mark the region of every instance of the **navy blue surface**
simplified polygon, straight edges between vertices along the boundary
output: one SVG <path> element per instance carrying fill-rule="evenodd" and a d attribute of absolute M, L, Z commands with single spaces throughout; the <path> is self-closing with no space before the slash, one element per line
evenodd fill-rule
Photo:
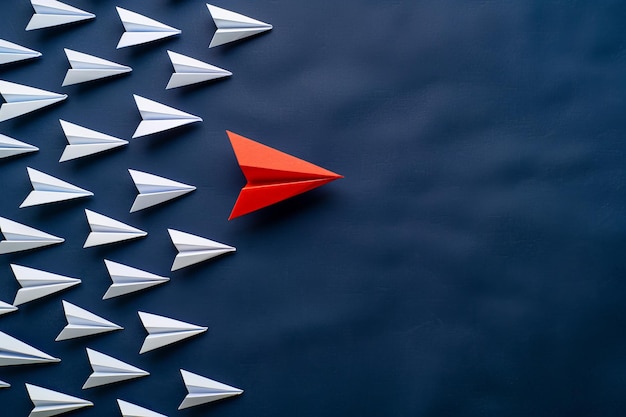
<path fill-rule="evenodd" d="M 8 264 L 15 263 L 82 278 L 83 284 L 61 295 L 24 305 L 18 312 L 0 318 L 0 329 L 63 359 L 60 364 L 0 369 L 0 378 L 14 385 L 0 392 L 1 416 L 26 416 L 30 408 L 24 381 L 93 400 L 95 407 L 75 413 L 87 417 L 118 415 L 115 398 L 131 401 L 171 416 L 553 416 L 624 415 L 625 346 L 625 163 L 626 7 L 621 1 L 536 1 L 518 2 L 452 1 L 221 1 L 216 4 L 274 24 L 274 31 L 234 45 L 208 49 L 214 28 L 203 1 L 188 0 L 119 1 L 75 0 L 71 4 L 96 13 L 97 20 L 65 28 L 24 32 L 32 10 L 27 0 L 2 2 L 0 37 L 41 51 L 45 56 L 35 61 L 0 68 L 0 78 L 69 94 L 69 100 L 52 108 L 0 124 L 0 132 L 41 147 L 40 153 L 0 162 L 0 215 L 67 238 L 64 245 L 0 258 L 0 300 L 11 301 L 17 288 Z M 230 222 L 226 219 L 244 181 L 225 134 L 226 128 L 345 175 L 345 179 L 273 207 Z M 205 122 L 166 133 L 133 140 L 127 148 L 86 160 L 57 163 L 65 144 L 58 118 L 128 139 L 140 120 L 131 95 L 135 93 L 199 115 Z M 143 170 L 198 186 L 193 194 L 157 208 L 128 215 L 135 193 L 127 168 Z M 209 332 L 190 341 L 139 356 L 144 333 L 137 309 L 209 326 Z M 237 254 L 169 274 L 175 252 L 165 229 L 175 228 L 237 246 Z M 31 166 L 95 192 L 92 199 L 18 210 L 30 187 L 25 166 Z M 145 46 L 114 50 L 122 30 L 114 5 L 123 6 L 184 30 L 180 37 Z M 132 74 L 114 80 L 61 88 L 67 65 L 64 46 L 132 66 Z M 173 278 L 169 283 L 135 295 L 104 301 L 100 300 L 110 282 L 102 259 L 107 258 Z M 84 391 L 80 388 L 91 371 L 83 348 L 89 346 L 152 372 L 147 378 Z M 164 88 L 171 72 L 166 48 L 233 71 L 232 79 L 167 92 Z M 81 249 L 89 230 L 82 211 L 86 207 L 149 231 L 147 239 L 109 247 Z M 54 339 L 64 325 L 61 298 L 122 324 L 125 331 L 55 344 Z M 242 397 L 179 412 L 175 410 L 185 394 L 179 367 L 245 389 Z"/>

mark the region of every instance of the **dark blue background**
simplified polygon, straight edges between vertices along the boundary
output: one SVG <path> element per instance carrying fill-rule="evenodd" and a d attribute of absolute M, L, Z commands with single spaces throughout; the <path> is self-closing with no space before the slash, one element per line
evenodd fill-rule
<path fill-rule="evenodd" d="M 214 3 L 275 25 L 272 32 L 234 45 L 207 49 L 215 27 L 202 0 L 121 1 L 73 0 L 72 4 L 96 13 L 96 21 L 59 29 L 24 32 L 32 11 L 28 0 L 3 1 L 0 17 L 0 37 L 41 51 L 45 56 L 35 61 L 0 68 L 1 79 L 70 94 L 64 104 L 0 124 L 0 132 L 41 147 L 40 153 L 0 162 L 0 215 L 67 238 L 62 246 L 0 258 L 0 299 L 11 302 L 18 287 L 8 265 L 12 262 L 84 279 L 82 285 L 61 295 L 28 304 L 0 320 L 0 329 L 63 359 L 61 364 L 0 369 L 0 378 L 14 385 L 0 392 L 1 415 L 26 416 L 31 407 L 22 383 L 29 382 L 93 400 L 96 407 L 75 413 L 88 417 L 118 415 L 115 397 L 131 401 L 171 416 L 500 416 L 620 416 L 625 408 L 626 352 L 624 171 L 626 118 L 626 6 L 620 1 L 341 1 L 233 0 Z M 226 128 L 343 174 L 346 178 L 284 203 L 230 222 L 226 219 L 244 181 L 225 134 Z M 131 141 L 129 147 L 98 157 L 58 164 L 65 142 L 58 118 L 128 139 L 140 120 L 132 96 L 133 92 L 205 118 L 201 124 Z M 210 332 L 188 342 L 138 356 L 145 333 L 135 311 L 142 310 L 209 326 Z M 141 213 L 127 214 L 136 193 L 127 169 L 139 169 L 198 186 L 198 190 L 179 200 Z M 172 227 L 237 246 L 237 254 L 169 274 L 175 252 L 165 229 Z M 30 190 L 26 165 L 67 180 L 96 193 L 88 200 L 22 209 L 17 208 Z M 145 46 L 114 50 L 122 30 L 114 5 L 123 6 L 184 30 L 180 37 Z M 133 74 L 113 80 L 61 88 L 67 64 L 64 46 L 132 66 Z M 63 326 L 62 297 L 125 326 L 125 331 L 67 342 L 52 342 Z M 148 378 L 84 391 L 80 389 L 90 372 L 85 345 L 151 371 Z M 233 78 L 211 84 L 165 91 L 171 71 L 166 48 L 232 70 Z M 147 239 L 110 247 L 81 249 L 89 230 L 82 211 L 86 207 L 149 231 Z M 100 301 L 110 283 L 103 257 L 173 278 L 166 285 L 119 299 Z M 240 398 L 176 412 L 185 392 L 179 367 L 246 389 Z"/>

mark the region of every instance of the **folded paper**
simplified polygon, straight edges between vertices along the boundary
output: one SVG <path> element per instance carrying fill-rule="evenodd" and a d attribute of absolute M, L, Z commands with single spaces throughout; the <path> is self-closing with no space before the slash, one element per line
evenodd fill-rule
<path fill-rule="evenodd" d="M 99 316 L 64 300 L 62 302 L 67 324 L 54 341 L 61 341 L 110 332 L 123 329 L 124 328 Z"/>
<path fill-rule="evenodd" d="M 121 222 L 95 212 L 85 209 L 85 212 L 91 231 L 83 247 L 85 248 L 120 242 L 147 236 L 147 232 L 133 227 Z"/>
<path fill-rule="evenodd" d="M 6 158 L 23 154 L 28 153 L 35 152 L 39 150 L 38 148 L 32 145 L 25 143 L 4 135 L 0 134 L 0 159 Z"/>
<path fill-rule="evenodd" d="M 65 413 L 86 407 L 93 406 L 92 402 L 38 386 L 26 383 L 26 389 L 34 407 L 28 417 L 49 417 Z"/>
<path fill-rule="evenodd" d="M 208 328 L 161 316 L 140 311 L 138 313 L 144 327 L 148 333 L 140 350 L 140 354 L 169 345 L 200 334 L 206 332 Z"/>
<path fill-rule="evenodd" d="M 59 292 L 77 285 L 81 283 L 80 279 L 68 277 L 14 264 L 10 264 L 11 268 L 16 279 L 21 287 L 16 294 L 13 304 L 16 306 Z"/>
<path fill-rule="evenodd" d="M 164 415 L 153 411 L 148 409 L 123 400 L 117 399 L 118 406 L 119 406 L 122 417 L 168 417 Z"/>
<path fill-rule="evenodd" d="M 205 238 L 191 234 L 172 229 L 168 229 L 172 242 L 178 251 L 171 269 L 173 271 L 217 257 L 231 252 L 235 252 L 237 248 Z"/>
<path fill-rule="evenodd" d="M 59 121 L 69 144 L 65 148 L 59 162 L 63 162 L 99 153 L 127 145 L 128 141 L 104 134 L 60 119 Z"/>
<path fill-rule="evenodd" d="M 148 372 L 100 352 L 88 348 L 86 349 L 88 356 L 93 372 L 89 377 L 81 389 L 86 389 L 142 377 L 150 375 Z"/>
<path fill-rule="evenodd" d="M 272 25 L 248 17 L 213 5 L 206 4 L 217 28 L 209 47 L 213 47 L 236 41 L 255 35 L 268 31 L 272 29 Z"/>
<path fill-rule="evenodd" d="M 11 385 L 8 383 L 0 380 L 0 388 L 9 388 Z"/>
<path fill-rule="evenodd" d="M 102 298 L 107 299 L 123 295 L 142 290 L 165 283 L 170 278 L 160 276 L 135 268 L 108 260 L 104 260 L 105 264 L 113 283 Z"/>
<path fill-rule="evenodd" d="M 32 168 L 28 167 L 27 169 L 32 185 L 33 189 L 20 206 L 21 208 L 69 200 L 86 197 L 93 196 L 92 192 L 88 191 Z"/>
<path fill-rule="evenodd" d="M 33 249 L 63 243 L 64 239 L 41 231 L 5 218 L 0 217 L 0 231 L 4 236 L 4 240 L 0 241 L 0 254 L 5 254 Z"/>
<path fill-rule="evenodd" d="M 83 53 L 68 49 L 64 49 L 66 55 L 71 67 L 67 72 L 64 80 L 62 86 L 67 86 L 119 75 L 131 72 L 132 68 L 110 61 L 97 57 Z"/>
<path fill-rule="evenodd" d="M 19 310 L 17 309 L 19 308 L 11 304 L 1 301 L 0 302 L 0 316 Z"/>
<path fill-rule="evenodd" d="M 117 46 L 117 49 L 152 42 L 180 34 L 181 30 L 171 27 L 153 19 L 147 17 L 135 12 L 130 11 L 120 7 L 116 7 L 119 16 L 124 26 L 125 30 Z"/>
<path fill-rule="evenodd" d="M 67 99 L 67 95 L 52 92 L 11 82 L 0 80 L 0 93 L 3 97 L 5 101 L 0 107 L 0 122 L 8 120 L 40 109 Z"/>
<path fill-rule="evenodd" d="M 196 59 L 177 53 L 171 51 L 167 51 L 175 72 L 172 75 L 165 89 L 171 89 L 218 79 L 231 76 L 231 72 Z"/>
<path fill-rule="evenodd" d="M 234 396 L 242 394 L 243 390 L 219 382 L 190 372 L 182 369 L 180 371 L 186 387 L 188 391 L 188 395 L 184 399 L 178 408 L 179 410 L 207 403 Z"/>
<path fill-rule="evenodd" d="M 135 102 L 141 115 L 142 119 L 135 132 L 132 137 L 136 138 L 164 131 L 189 124 L 203 121 L 200 117 L 187 113 L 137 95 L 134 95 Z"/>
<path fill-rule="evenodd" d="M 27 26 L 26 31 L 62 25 L 88 20 L 96 18 L 94 14 L 71 6 L 56 0 L 30 0 L 35 12 Z"/>
<path fill-rule="evenodd" d="M 0 38 L 0 65 L 3 64 L 21 61 L 36 58 L 41 56 L 42 54 L 39 52 L 22 46 L 5 40 Z"/>
<path fill-rule="evenodd" d="M 195 186 L 190 185 L 178 182 L 162 177 L 140 171 L 130 169 L 128 170 L 139 193 L 136 198 L 130 210 L 131 213 L 151 207 L 182 196 L 195 190 Z"/>
<path fill-rule="evenodd" d="M 55 363 L 60 362 L 61 360 L 51 356 L 1 331 L 0 332 L 0 366 L 7 366 L 32 364 Z"/>

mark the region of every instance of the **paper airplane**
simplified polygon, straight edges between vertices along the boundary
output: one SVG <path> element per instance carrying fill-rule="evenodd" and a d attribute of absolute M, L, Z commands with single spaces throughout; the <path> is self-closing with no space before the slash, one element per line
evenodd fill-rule
<path fill-rule="evenodd" d="M 98 334 L 124 329 L 122 327 L 105 319 L 75 305 L 63 300 L 62 302 L 66 318 L 68 323 L 54 341 L 60 341 Z"/>
<path fill-rule="evenodd" d="M 142 237 L 147 236 L 147 232 L 133 227 L 121 222 L 92 211 L 85 209 L 85 212 L 91 231 L 83 247 L 85 248 L 119 242 Z"/>
<path fill-rule="evenodd" d="M 30 0 L 35 12 L 25 30 L 27 31 L 44 28 L 68 24 L 87 20 L 94 19 L 95 15 L 80 9 L 76 8 L 55 0 Z"/>
<path fill-rule="evenodd" d="M 8 383 L 0 380 L 0 388 L 9 388 L 11 385 Z"/>
<path fill-rule="evenodd" d="M 203 120 L 200 117 L 187 113 L 134 94 L 134 98 L 142 119 L 135 132 L 132 137 L 136 138 L 171 129 L 196 122 L 200 122 Z"/>
<path fill-rule="evenodd" d="M 99 153 L 123 146 L 128 144 L 128 141 L 104 134 L 60 119 L 59 121 L 69 144 L 65 148 L 59 162 L 63 162 Z"/>
<path fill-rule="evenodd" d="M 0 316 L 19 310 L 17 309 L 19 308 L 11 304 L 1 301 L 0 302 Z"/>
<path fill-rule="evenodd" d="M 268 24 L 228 10 L 217 7 L 213 5 L 206 4 L 217 28 L 209 47 L 214 47 L 246 38 L 272 29 L 272 25 Z"/>
<path fill-rule="evenodd" d="M 180 34 L 181 30 L 174 28 L 142 15 L 125 9 L 120 7 L 115 7 L 124 26 L 125 30 L 117 46 L 117 49 L 130 46 L 147 43 L 155 41 Z"/>
<path fill-rule="evenodd" d="M 128 364 L 117 359 L 94 350 L 88 348 L 86 349 L 93 371 L 81 389 L 86 389 L 141 377 L 148 376 L 149 372 L 143 370 Z"/>
<path fill-rule="evenodd" d="M 180 371 L 187 389 L 189 393 L 184 399 L 178 408 L 180 410 L 191 407 L 242 394 L 243 390 L 236 388 L 190 372 L 182 369 Z"/>
<path fill-rule="evenodd" d="M 50 417 L 86 407 L 93 406 L 92 402 L 65 394 L 38 386 L 26 383 L 26 387 L 29 396 L 35 407 L 31 412 L 28 417 Z"/>
<path fill-rule="evenodd" d="M 140 171 L 130 169 L 128 170 L 139 193 L 136 198 L 130 210 L 130 213 L 145 209 L 179 197 L 195 190 L 195 186 L 190 185 L 178 182 L 162 177 Z"/>
<path fill-rule="evenodd" d="M 321 186 L 335 180 L 344 177 L 337 174 L 295 157 L 231 132 L 227 132 L 239 164 L 247 180 L 246 184 L 241 191 L 230 215 L 229 220 L 252 212 Z"/>
<path fill-rule="evenodd" d="M 13 264 L 10 264 L 11 268 L 17 280 L 21 287 L 17 293 L 13 304 L 16 306 L 50 295 L 77 285 L 81 283 L 80 279 L 68 277 L 51 273 L 36 269 Z"/>
<path fill-rule="evenodd" d="M 4 135 L 0 134 L 0 159 L 6 158 L 27 153 L 35 152 L 39 150 L 37 147 L 31 145 L 17 140 Z"/>
<path fill-rule="evenodd" d="M 0 39 L 0 65 L 39 57 L 43 54 L 39 52 L 2 39 Z"/>
<path fill-rule="evenodd" d="M 0 122 L 8 120 L 34 111 L 67 99 L 67 95 L 47 91 L 11 82 L 0 80 L 0 93 L 3 97 L 5 101 L 0 107 Z"/>
<path fill-rule="evenodd" d="M 171 269 L 173 271 L 201 262 L 208 260 L 227 253 L 237 251 L 234 247 L 195 235 L 172 229 L 168 229 L 172 241 L 178 251 Z"/>
<path fill-rule="evenodd" d="M 20 206 L 22 208 L 38 205 L 75 199 L 78 198 L 93 196 L 92 192 L 88 191 L 32 168 L 28 167 L 27 169 L 33 188 L 31 192 Z"/>
<path fill-rule="evenodd" d="M 59 359 L 51 356 L 15 338 L 1 331 L 0 332 L 0 366 L 23 365 L 29 364 L 52 363 L 56 363 L 62 361 Z"/>
<path fill-rule="evenodd" d="M 5 218 L 0 217 L 0 230 L 4 236 L 5 240 L 0 241 L 0 254 L 5 254 L 27 250 L 58 244 L 64 242 L 64 239 L 41 231 Z"/>
<path fill-rule="evenodd" d="M 67 72 L 64 80 L 62 86 L 67 86 L 114 76 L 126 73 L 131 72 L 132 68 L 110 61 L 97 57 L 83 53 L 68 49 L 64 49 L 66 55 L 71 67 Z"/>
<path fill-rule="evenodd" d="M 231 72 L 196 59 L 177 53 L 171 51 L 167 51 L 175 71 L 172 75 L 165 89 L 170 89 L 208 81 L 231 76 Z"/>
<path fill-rule="evenodd" d="M 153 411 L 119 399 L 117 399 L 118 404 L 121 413 L 123 417 L 167 417 L 167 416 Z"/>
<path fill-rule="evenodd" d="M 207 331 L 208 327 L 199 326 L 162 316 L 143 312 L 138 312 L 143 325 L 149 334 L 145 339 L 140 351 L 140 354 L 180 341 Z"/>
<path fill-rule="evenodd" d="M 169 281 L 169 278 L 152 274 L 142 270 L 118 263 L 107 260 L 105 260 L 106 266 L 113 283 L 102 298 L 107 299 L 149 288 Z"/>

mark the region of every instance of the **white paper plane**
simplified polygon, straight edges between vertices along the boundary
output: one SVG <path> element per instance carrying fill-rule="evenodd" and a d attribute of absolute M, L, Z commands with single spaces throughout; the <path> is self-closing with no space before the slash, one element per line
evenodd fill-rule
<path fill-rule="evenodd" d="M 59 162 L 63 162 L 91 155 L 127 145 L 128 141 L 104 134 L 100 132 L 83 127 L 60 119 L 59 121 L 69 144 L 65 148 Z"/>
<path fill-rule="evenodd" d="M 54 341 L 60 341 L 98 334 L 110 332 L 124 329 L 122 327 L 75 305 L 63 300 L 62 302 L 66 318 L 68 323 Z"/>
<path fill-rule="evenodd" d="M 164 415 L 126 401 L 121 400 L 117 399 L 118 404 L 121 413 L 123 417 L 168 417 Z"/>
<path fill-rule="evenodd" d="M 102 298 L 107 299 L 149 288 L 169 281 L 169 278 L 156 275 L 142 270 L 118 263 L 107 260 L 105 260 L 106 266 L 113 283 Z"/>
<path fill-rule="evenodd" d="M 180 371 L 187 389 L 189 393 L 184 399 L 178 408 L 180 410 L 191 407 L 242 394 L 243 390 L 239 389 L 181 369 Z"/>
<path fill-rule="evenodd" d="M 213 5 L 206 4 L 217 28 L 209 47 L 214 47 L 246 38 L 272 29 L 272 25 L 248 17 Z"/>
<path fill-rule="evenodd" d="M 207 331 L 208 327 L 199 326 L 170 318 L 144 312 L 138 312 L 143 325 L 148 333 L 140 350 L 140 354 L 186 339 L 193 336 L 198 335 Z"/>
<path fill-rule="evenodd" d="M 0 107 L 0 121 L 5 121 L 34 111 L 67 99 L 67 95 L 52 92 L 23 85 L 2 80 L 0 80 L 0 93 L 3 97 L 5 101 Z"/>
<path fill-rule="evenodd" d="M 178 182 L 162 177 L 140 171 L 130 169 L 128 170 L 139 193 L 136 198 L 130 210 L 130 213 L 145 209 L 182 196 L 195 190 L 195 186 L 190 185 Z"/>
<path fill-rule="evenodd" d="M 0 388 L 9 388 L 11 385 L 8 383 L 0 380 Z"/>
<path fill-rule="evenodd" d="M 32 168 L 28 167 L 27 169 L 33 188 L 31 192 L 20 206 L 22 208 L 39 205 L 85 197 L 93 196 L 92 192 L 88 191 Z"/>
<path fill-rule="evenodd" d="M 142 119 L 135 132 L 132 137 L 136 138 L 171 129 L 196 122 L 201 122 L 202 118 L 173 108 L 149 99 L 134 94 L 137 107 L 141 115 Z"/>
<path fill-rule="evenodd" d="M 0 254 L 5 254 L 33 249 L 63 243 L 64 239 L 41 231 L 25 225 L 0 217 L 0 231 L 4 236 L 5 240 L 0 241 Z"/>
<path fill-rule="evenodd" d="M 126 73 L 131 72 L 132 68 L 110 61 L 97 57 L 83 53 L 68 49 L 64 49 L 71 67 L 67 72 L 64 80 L 62 86 L 67 86 L 114 76 Z"/>
<path fill-rule="evenodd" d="M 91 231 L 83 247 L 85 248 L 113 243 L 115 243 L 147 236 L 147 232 L 133 227 L 121 222 L 95 212 L 85 209 L 85 212 Z"/>
<path fill-rule="evenodd" d="M 3 315 L 19 310 L 17 309 L 19 308 L 11 304 L 1 301 L 0 302 L 0 316 Z"/>
<path fill-rule="evenodd" d="M 137 378 L 141 377 L 148 376 L 149 372 L 136 367 L 100 352 L 88 348 L 86 349 L 93 372 L 88 378 L 81 389 L 86 389 L 109 384 Z"/>
<path fill-rule="evenodd" d="M 117 46 L 117 49 L 155 41 L 180 34 L 181 30 L 175 28 L 164 24 L 160 22 L 137 13 L 125 9 L 120 7 L 116 7 L 117 11 L 125 29 L 125 33 L 123 33 Z"/>
<path fill-rule="evenodd" d="M 51 356 L 5 333 L 0 330 L 0 366 L 23 365 L 29 364 L 52 363 L 56 363 L 62 361 L 59 359 Z"/>
<path fill-rule="evenodd" d="M 237 248 L 198 236 L 172 229 L 168 229 L 172 241 L 178 251 L 171 269 L 173 271 L 231 252 L 235 252 Z"/>
<path fill-rule="evenodd" d="M 25 143 L 4 135 L 0 134 L 0 159 L 6 158 L 27 153 L 35 152 L 39 150 L 38 148 L 32 145 Z"/>
<path fill-rule="evenodd" d="M 40 57 L 42 54 L 39 52 L 5 40 L 0 38 L 0 65 L 3 64 L 15 62 Z"/>
<path fill-rule="evenodd" d="M 62 25 L 93 19 L 96 18 L 94 14 L 85 11 L 68 5 L 56 0 L 31 0 L 35 13 L 32 17 L 27 26 L 26 31 Z"/>
<path fill-rule="evenodd" d="M 26 383 L 25 385 L 30 398 L 33 403 L 34 407 L 28 417 L 50 417 L 86 407 L 93 406 L 92 402 L 38 386 Z"/>
<path fill-rule="evenodd" d="M 231 72 L 196 59 L 177 53 L 167 50 L 168 54 L 175 71 L 172 75 L 165 89 L 170 89 L 231 76 Z"/>
<path fill-rule="evenodd" d="M 21 287 L 16 294 L 13 304 L 16 306 L 50 295 L 77 285 L 81 283 L 80 279 L 63 276 L 32 268 L 11 264 L 11 268 L 17 280 Z"/>

